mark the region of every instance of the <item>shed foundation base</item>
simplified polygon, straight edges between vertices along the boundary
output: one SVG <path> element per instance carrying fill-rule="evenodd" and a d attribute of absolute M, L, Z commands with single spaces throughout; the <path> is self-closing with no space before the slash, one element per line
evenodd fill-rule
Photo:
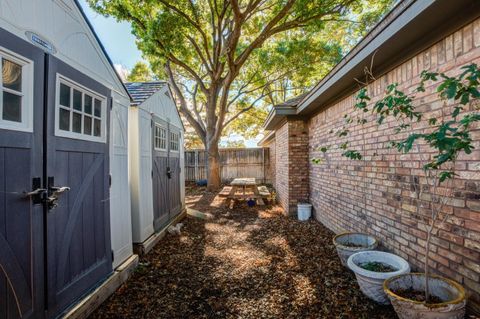
<path fill-rule="evenodd" d="M 82 319 L 86 318 L 91 314 L 111 295 L 126 281 L 137 266 L 139 261 L 138 255 L 133 255 L 129 258 L 116 269 L 110 277 L 92 292 L 84 297 L 81 301 L 63 315 L 63 318 L 74 319 Z"/>
<path fill-rule="evenodd" d="M 142 243 L 134 243 L 134 252 L 140 256 L 144 255 L 151 251 L 160 240 L 164 237 L 169 226 L 175 225 L 186 217 L 187 213 L 186 209 L 182 209 L 184 210 L 178 215 L 168 224 L 160 231 L 155 233 L 148 238 Z"/>

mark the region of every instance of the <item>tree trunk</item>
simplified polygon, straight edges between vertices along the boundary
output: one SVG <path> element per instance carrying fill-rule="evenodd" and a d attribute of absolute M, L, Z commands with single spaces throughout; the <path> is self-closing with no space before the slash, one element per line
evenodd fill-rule
<path fill-rule="evenodd" d="M 214 141 L 209 144 L 207 148 L 208 158 L 208 181 L 207 179 L 208 184 L 207 189 L 210 191 L 214 191 L 219 189 L 221 185 L 220 166 L 220 157 L 218 145 L 218 141 Z"/>
<path fill-rule="evenodd" d="M 428 229 L 427 236 L 425 250 L 425 264 L 424 268 L 425 282 L 425 303 L 429 303 L 430 297 L 429 276 L 429 269 L 430 249 L 430 245 L 432 234 L 433 229 L 435 222 L 435 220 L 432 221 L 433 225 Z"/>

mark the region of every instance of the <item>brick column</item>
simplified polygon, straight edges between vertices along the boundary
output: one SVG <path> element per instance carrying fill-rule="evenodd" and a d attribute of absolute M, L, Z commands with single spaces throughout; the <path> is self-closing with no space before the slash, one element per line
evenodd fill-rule
<path fill-rule="evenodd" d="M 276 173 L 276 187 L 279 204 L 284 208 L 286 214 L 295 214 L 297 210 L 297 204 L 299 200 L 308 200 L 309 196 L 309 166 L 308 143 L 308 126 L 303 120 L 293 119 L 288 119 L 286 123 L 276 131 L 275 141 L 276 143 L 276 163 L 275 167 Z"/>

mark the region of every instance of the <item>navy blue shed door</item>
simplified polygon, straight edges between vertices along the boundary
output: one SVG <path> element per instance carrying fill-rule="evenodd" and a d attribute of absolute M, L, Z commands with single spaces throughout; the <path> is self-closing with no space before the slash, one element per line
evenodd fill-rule
<path fill-rule="evenodd" d="M 49 317 L 56 315 L 95 286 L 112 272 L 112 261 L 109 218 L 109 163 L 108 126 L 111 100 L 109 90 L 100 84 L 51 56 L 48 62 L 48 91 L 46 173 L 48 186 L 51 192 L 62 191 L 61 187 L 71 188 L 59 194 L 57 206 L 48 212 L 47 221 L 47 251 L 48 311 Z"/>
<path fill-rule="evenodd" d="M 0 82 L 0 97 L 3 103 L 0 115 L 0 262 L 0 318 L 37 318 L 43 316 L 43 219 L 44 213 L 42 205 L 33 205 L 31 198 L 24 194 L 42 185 L 32 185 L 32 179 L 41 184 L 43 143 L 42 139 L 44 94 L 43 96 L 44 52 L 8 32 L 0 29 Z M 34 87 L 30 91 L 29 102 L 25 97 L 17 98 L 15 92 L 27 92 L 25 82 L 27 76 L 33 76 Z M 24 121 L 31 115 L 30 120 L 23 129 L 12 112 L 18 104 L 11 100 L 22 103 L 21 112 L 16 114 Z M 23 72 L 18 73 L 18 65 L 22 65 Z"/>
<path fill-rule="evenodd" d="M 0 29 L 0 144 L 0 319 L 21 318 L 52 318 L 57 316 L 109 275 L 112 271 L 109 216 L 109 161 L 108 128 L 110 108 L 110 91 L 102 85 L 25 41 L 5 31 Z M 38 189 L 40 196 L 27 194 Z M 46 188 L 48 197 L 42 197 Z"/>
<path fill-rule="evenodd" d="M 153 193 L 154 221 L 154 227 L 155 231 L 160 231 L 176 216 L 181 212 L 180 185 L 180 155 L 179 151 L 180 135 L 180 131 L 165 121 L 155 116 L 154 115 L 152 137 L 153 141 L 152 145 L 153 151 L 153 169 L 152 173 Z"/>

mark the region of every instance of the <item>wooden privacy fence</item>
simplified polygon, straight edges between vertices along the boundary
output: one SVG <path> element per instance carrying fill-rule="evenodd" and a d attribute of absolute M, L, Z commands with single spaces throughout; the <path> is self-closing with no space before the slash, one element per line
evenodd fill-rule
<path fill-rule="evenodd" d="M 263 183 L 267 183 L 271 182 L 271 178 L 268 174 L 269 170 L 269 148 L 225 148 L 220 150 L 220 169 L 222 182 L 228 182 L 235 178 L 250 177 L 256 178 L 256 180 Z M 205 150 L 187 150 L 185 153 L 185 175 L 186 181 L 195 181 L 207 179 L 207 154 Z"/>

